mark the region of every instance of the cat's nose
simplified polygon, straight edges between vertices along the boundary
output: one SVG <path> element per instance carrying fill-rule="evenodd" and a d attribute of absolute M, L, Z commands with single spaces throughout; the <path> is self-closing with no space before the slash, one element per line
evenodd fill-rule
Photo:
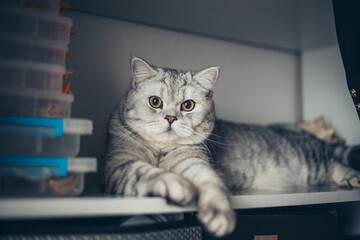
<path fill-rule="evenodd" d="M 170 116 L 168 115 L 164 118 L 168 120 L 169 124 L 171 124 L 176 120 L 178 119 L 174 116 Z"/>

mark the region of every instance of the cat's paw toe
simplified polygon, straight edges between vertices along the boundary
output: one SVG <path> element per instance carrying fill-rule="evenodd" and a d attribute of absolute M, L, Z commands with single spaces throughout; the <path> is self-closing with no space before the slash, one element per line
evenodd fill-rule
<path fill-rule="evenodd" d="M 341 188 L 346 189 L 351 189 L 352 188 L 350 183 L 348 179 L 344 179 L 339 183 L 341 184 L 339 184 Z"/>
<path fill-rule="evenodd" d="M 210 204 L 201 205 L 199 204 L 199 209 L 198 218 L 199 220 L 207 230 L 211 234 L 217 237 L 221 237 L 226 235 L 230 233 L 234 230 L 236 222 L 236 216 L 230 205 L 228 201 L 223 202 L 223 201 L 217 202 L 215 201 Z"/>
<path fill-rule="evenodd" d="M 357 176 L 352 176 L 348 178 L 342 180 L 340 184 L 341 187 L 346 189 L 359 188 L 360 188 L 360 178 Z"/>
<path fill-rule="evenodd" d="M 205 213 L 203 215 L 199 215 L 199 219 L 205 227 L 209 233 L 217 237 L 221 237 L 226 235 L 230 233 L 234 230 L 236 221 L 235 215 L 233 211 L 221 212 L 213 209 L 211 212 Z"/>
<path fill-rule="evenodd" d="M 360 186 L 360 181 L 359 177 L 355 176 L 354 176 L 350 178 L 349 181 L 350 185 L 355 188 L 359 188 Z"/>
<path fill-rule="evenodd" d="M 173 203 L 181 205 L 187 205 L 191 203 L 195 199 L 196 195 L 196 190 L 191 182 L 175 174 L 165 174 L 159 178 L 155 180 L 152 191 L 153 195 L 162 197 Z"/>
<path fill-rule="evenodd" d="M 195 187 L 188 180 L 181 178 L 169 178 L 167 181 L 168 194 L 167 198 L 172 202 L 182 205 L 186 205 L 190 203 L 195 199 L 196 193 Z"/>

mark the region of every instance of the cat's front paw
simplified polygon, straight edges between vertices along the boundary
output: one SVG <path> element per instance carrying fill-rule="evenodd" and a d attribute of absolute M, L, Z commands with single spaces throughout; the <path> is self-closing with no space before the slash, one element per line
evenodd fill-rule
<path fill-rule="evenodd" d="M 174 173 L 165 173 L 160 175 L 151 181 L 149 185 L 150 187 L 149 191 L 149 195 L 157 196 L 165 198 L 169 201 L 173 203 L 178 204 L 183 206 L 193 202 L 196 197 L 197 193 L 196 189 L 191 182 L 184 178 Z"/>
<path fill-rule="evenodd" d="M 236 224 L 236 216 L 232 208 L 229 200 L 226 195 L 220 194 L 212 197 L 204 195 L 200 195 L 198 205 L 198 218 L 208 232 L 213 235 L 217 237 L 221 237 L 233 232 Z"/>

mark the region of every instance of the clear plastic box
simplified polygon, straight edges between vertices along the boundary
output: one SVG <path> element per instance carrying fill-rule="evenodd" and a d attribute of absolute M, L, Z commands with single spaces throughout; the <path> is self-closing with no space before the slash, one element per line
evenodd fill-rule
<path fill-rule="evenodd" d="M 0 33 L 11 34 L 51 40 L 60 41 L 65 43 L 69 43 L 70 39 L 70 32 L 73 22 L 71 18 L 58 16 L 48 13 L 44 13 L 29 11 L 23 9 L 19 9 L 0 5 Z"/>
<path fill-rule="evenodd" d="M 14 60 L 34 62 L 42 63 L 55 64 L 65 66 L 66 54 L 68 50 L 68 47 L 66 43 L 56 41 L 40 39 L 34 39 L 27 37 L 22 37 L 11 35 L 0 35 L 0 58 Z"/>
<path fill-rule="evenodd" d="M 55 118 L 70 118 L 71 114 L 71 105 L 74 100 L 74 96 L 70 94 L 64 94 L 57 92 L 52 92 L 37 90 L 27 90 L 14 88 L 0 87 L 0 114 L 10 115 L 29 116 L 33 116 Z"/>
<path fill-rule="evenodd" d="M 60 8 L 60 1 L 62 0 L 2 0 L 3 4 L 19 8 L 36 11 L 45 12 L 56 14 L 59 14 Z"/>
<path fill-rule="evenodd" d="M 34 156 L 53 156 L 74 157 L 78 154 L 80 147 L 80 139 L 81 135 L 85 135 L 92 134 L 93 128 L 92 121 L 85 119 L 55 119 L 32 117 L 4 116 L 0 116 L 0 155 Z"/>
<path fill-rule="evenodd" d="M 66 71 L 64 67 L 62 66 L 46 64 L 31 63 L 18 61 L 13 61 L 0 59 L 0 87 L 9 87 L 23 89 L 35 89 L 39 90 L 48 91 L 61 92 L 63 83 L 63 76 Z"/>
<path fill-rule="evenodd" d="M 23 157 L 0 157 L 0 196 L 71 196 L 81 194 L 84 189 L 84 183 L 85 173 L 90 172 L 95 172 L 97 168 L 96 158 L 57 158 Z"/>

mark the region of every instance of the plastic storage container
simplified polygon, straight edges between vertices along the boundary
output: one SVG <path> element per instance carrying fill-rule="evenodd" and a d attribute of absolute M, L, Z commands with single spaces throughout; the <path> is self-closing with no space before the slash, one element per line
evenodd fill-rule
<path fill-rule="evenodd" d="M 18 61 L 14 61 L 4 60 L 0 59 L 0 87 L 9 87 L 23 89 L 34 89 L 46 91 L 50 91 L 61 92 L 63 83 L 63 76 L 66 71 L 64 67 L 56 65 L 45 64 L 31 63 Z"/>
<path fill-rule="evenodd" d="M 36 90 L 26 90 L 22 89 L 1 87 L 0 90 L 0 114 L 11 115 L 29 116 L 33 116 L 55 118 L 70 118 L 71 112 L 71 105 L 74 99 L 74 96 L 70 94 L 64 94 L 57 92 L 51 92 Z"/>
<path fill-rule="evenodd" d="M 80 139 L 81 135 L 92 134 L 93 128 L 92 121 L 85 119 L 66 119 L 48 118 L 30 117 L 8 116 L 1 115 L 0 118 L 0 155 L 42 156 L 56 156 L 73 157 L 78 154 L 80 147 Z"/>
<path fill-rule="evenodd" d="M 22 37 L 11 35 L 0 35 L 0 58 L 14 60 L 34 62 L 42 63 L 55 64 L 65 66 L 66 55 L 68 48 L 67 44 L 62 42 L 40 39 L 34 39 L 27 37 Z"/>
<path fill-rule="evenodd" d="M 24 9 L 36 11 L 45 12 L 56 14 L 58 14 L 60 10 L 60 0 L 2 0 L 2 3 L 6 5 Z"/>
<path fill-rule="evenodd" d="M 78 195 L 84 190 L 84 181 L 85 173 L 90 172 L 95 172 L 97 168 L 96 159 L 94 158 L 61 158 L 57 157 L 53 158 L 43 157 L 26 157 L 0 156 L 0 196 L 55 196 Z"/>
<path fill-rule="evenodd" d="M 47 13 L 41 13 L 14 8 L 0 5 L 0 33 L 11 34 L 52 40 L 60 41 L 65 43 L 69 43 L 70 37 L 70 32 L 73 22 L 71 18 L 57 16 L 53 14 Z"/>

